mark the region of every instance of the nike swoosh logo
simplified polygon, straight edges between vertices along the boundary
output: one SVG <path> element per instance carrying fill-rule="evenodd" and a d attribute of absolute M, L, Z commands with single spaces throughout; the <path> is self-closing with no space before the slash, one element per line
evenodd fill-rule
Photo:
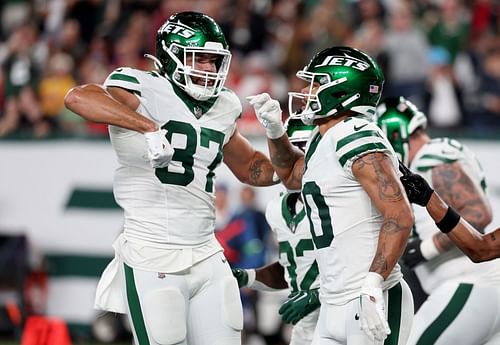
<path fill-rule="evenodd" d="M 359 320 L 360 318 L 358 313 L 356 313 L 354 317 L 356 319 L 354 320 Z"/>
<path fill-rule="evenodd" d="M 365 124 L 363 125 L 362 125 L 358 127 L 355 125 L 354 126 L 354 130 L 357 131 L 361 130 L 363 128 L 369 124 Z"/>

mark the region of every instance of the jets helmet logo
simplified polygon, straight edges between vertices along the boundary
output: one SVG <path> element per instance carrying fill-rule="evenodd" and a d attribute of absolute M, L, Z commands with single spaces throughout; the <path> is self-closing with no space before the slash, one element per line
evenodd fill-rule
<path fill-rule="evenodd" d="M 166 22 L 160 29 L 161 32 L 176 34 L 186 39 L 191 37 L 195 35 L 195 34 L 194 30 L 187 26 L 181 23 L 177 22 L 178 23 Z"/>
<path fill-rule="evenodd" d="M 323 62 L 313 67 L 332 66 L 344 66 L 351 67 L 360 71 L 364 71 L 370 67 L 370 65 L 363 61 L 350 56 L 346 54 L 343 56 L 327 56 L 323 61 Z"/>

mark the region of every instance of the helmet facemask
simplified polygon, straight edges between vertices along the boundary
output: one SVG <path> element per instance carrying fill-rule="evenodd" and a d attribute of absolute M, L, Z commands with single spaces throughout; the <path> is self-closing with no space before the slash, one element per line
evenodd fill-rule
<path fill-rule="evenodd" d="M 213 97 L 217 97 L 220 93 L 227 77 L 231 59 L 231 54 L 228 50 L 223 48 L 221 44 L 217 42 L 206 42 L 205 47 L 184 47 L 173 42 L 169 47 L 164 46 L 164 49 L 175 64 L 175 68 L 172 74 L 172 81 L 192 97 L 197 100 L 203 101 Z M 214 59 L 215 56 L 215 62 L 216 72 L 204 71 L 196 68 L 197 62 L 201 59 Z"/>
<path fill-rule="evenodd" d="M 330 75 L 326 73 L 312 73 L 304 70 L 296 72 L 297 77 L 309 83 L 308 92 L 309 93 L 289 92 L 289 110 L 291 118 L 300 118 L 306 124 L 312 124 L 315 119 L 319 117 L 326 117 L 334 115 L 341 109 L 359 98 L 359 93 L 347 98 L 341 102 L 340 107 L 334 107 L 330 109 L 326 109 L 327 112 L 323 115 L 317 116 L 321 114 L 323 109 L 322 105 L 324 96 L 328 105 L 328 97 L 332 97 L 332 90 L 325 92 L 327 90 L 347 81 L 346 76 L 332 81 Z M 316 83 L 320 85 L 314 94 L 313 91 Z M 343 94 L 340 94 L 340 99 L 342 99 Z"/>
<path fill-rule="evenodd" d="M 345 115 L 347 110 L 371 117 L 375 114 L 375 108 L 380 98 L 384 81 L 383 73 L 375 62 L 366 54 L 356 49 L 349 47 L 332 47 L 324 50 L 315 55 L 304 69 L 296 73 L 297 77 L 309 83 L 309 88 L 302 89 L 307 91 L 289 93 L 289 109 L 291 116 L 296 118 L 300 117 L 305 123 L 312 123 L 313 120 Z M 297 99 L 301 102 L 300 107 L 296 107 Z"/>

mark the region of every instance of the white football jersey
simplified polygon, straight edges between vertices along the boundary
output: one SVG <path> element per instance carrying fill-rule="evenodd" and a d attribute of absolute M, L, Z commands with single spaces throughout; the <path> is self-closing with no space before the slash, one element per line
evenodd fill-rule
<path fill-rule="evenodd" d="M 316 261 L 314 244 L 313 243 L 308 220 L 303 205 L 300 201 L 296 202 L 301 206 L 293 216 L 287 205 L 288 200 L 292 195 L 289 193 L 283 193 L 282 195 L 271 200 L 268 204 L 266 210 L 266 219 L 270 227 L 275 234 L 279 247 L 279 262 L 285 269 L 285 278 L 292 292 L 300 290 L 305 290 L 314 289 L 319 287 L 318 265 Z"/>
<path fill-rule="evenodd" d="M 237 97 L 232 91 L 225 89 L 215 101 L 195 102 L 180 90 L 174 87 L 166 78 L 155 72 L 147 72 L 129 68 L 119 68 L 110 74 L 104 83 L 105 87 L 119 87 L 133 92 L 140 101 L 138 112 L 154 121 L 167 131 L 166 136 L 175 151 L 172 160 L 167 167 L 159 169 L 152 168 L 148 159 L 146 142 L 143 134 L 114 126 L 109 127 L 111 141 L 117 155 L 119 166 L 116 171 L 114 183 L 114 193 L 117 203 L 125 210 L 124 236 L 129 240 L 160 248 L 191 248 L 199 246 L 213 239 L 215 219 L 214 200 L 215 170 L 222 160 L 222 149 L 234 132 L 237 118 L 241 115 L 241 105 Z"/>
<path fill-rule="evenodd" d="M 320 273 L 320 295 L 322 302 L 338 305 L 342 305 L 359 296 L 359 291 L 368 272 L 376 251 L 380 229 L 383 217 L 352 172 L 352 164 L 363 155 L 373 152 L 383 152 L 392 160 L 395 170 L 398 171 L 398 161 L 392 147 L 376 124 L 363 117 L 349 117 L 330 128 L 322 138 L 317 128 L 311 138 L 306 149 L 302 191 L 308 217 L 313 227 L 313 238 L 317 251 L 317 257 Z M 403 277 L 397 264 L 393 271 L 384 282 L 384 290 L 393 286 Z"/>
<path fill-rule="evenodd" d="M 425 291 L 429 294 L 446 281 L 453 281 L 467 283 L 481 283 L 491 285 L 500 285 L 500 261 L 497 260 L 478 264 L 474 263 L 456 247 L 416 267 L 415 271 Z M 418 151 L 410 166 L 411 170 L 415 171 L 422 175 L 432 187 L 432 168 L 444 164 L 458 161 L 463 169 L 478 188 L 485 190 L 486 186 L 484 173 L 474 154 L 465 146 L 456 140 L 447 138 L 436 138 L 425 145 Z M 415 220 L 415 232 L 422 240 L 430 238 L 439 231 L 434 222 L 424 207 L 414 206 Z"/>

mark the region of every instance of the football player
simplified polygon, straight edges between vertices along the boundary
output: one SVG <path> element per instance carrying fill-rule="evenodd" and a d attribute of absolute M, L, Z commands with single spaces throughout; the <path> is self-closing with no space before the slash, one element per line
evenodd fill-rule
<path fill-rule="evenodd" d="M 486 234 L 482 234 L 463 218 L 458 215 L 454 209 L 445 203 L 441 197 L 432 189 L 424 178 L 418 174 L 412 172 L 404 165 L 400 163 L 400 171 L 404 174 L 400 179 L 404 186 L 410 202 L 426 207 L 426 210 L 436 223 L 441 223 L 439 230 L 447 235 L 453 242 L 458 247 L 474 262 L 488 261 L 500 257 L 500 228 Z"/>
<path fill-rule="evenodd" d="M 408 344 L 497 344 L 500 340 L 500 262 L 494 261 L 475 265 L 464 255 L 440 229 L 448 230 L 452 215 L 436 224 L 423 208 L 415 207 L 415 230 L 402 258 L 403 262 L 414 270 L 424 290 L 429 296 L 416 313 L 413 326 Z M 468 148 L 456 140 L 448 138 L 430 138 L 426 131 L 427 120 L 425 115 L 411 102 L 402 97 L 388 99 L 377 108 L 378 124 L 382 129 L 403 162 L 409 165 L 410 169 L 419 172 L 438 193 L 445 202 L 452 207 L 477 229 L 482 231 L 491 220 L 491 210 L 486 195 L 486 186 L 484 174 L 476 158 Z"/>
<path fill-rule="evenodd" d="M 289 190 L 267 203 L 266 219 L 277 239 L 280 257 L 278 261 L 262 268 L 250 269 L 233 269 L 233 274 L 237 278 L 239 287 L 247 287 L 259 290 L 270 291 L 287 288 L 291 291 L 288 298 L 278 311 L 283 321 L 294 325 L 291 336 L 290 345 L 310 345 L 319 314 L 319 283 L 318 268 L 314 253 L 314 247 L 300 192 Z M 286 132 L 290 142 L 303 151 L 315 125 L 305 125 L 301 120 L 288 118 L 285 124 Z"/>
<path fill-rule="evenodd" d="M 301 189 L 307 217 L 310 224 L 320 275 L 320 314 L 312 344 L 381 344 L 385 340 L 392 344 L 404 344 L 409 334 L 413 315 L 413 302 L 410 289 L 403 280 L 398 261 L 405 247 L 413 222 L 413 214 L 397 174 L 398 162 L 394 150 L 372 118 L 381 95 L 384 78 L 379 66 L 365 53 L 351 47 L 332 47 L 319 52 L 297 76 L 308 84 L 299 92 L 290 93 L 289 102 L 291 118 L 301 118 L 304 123 L 317 125 L 309 141 L 305 155 L 291 145 L 282 128 L 280 104 L 265 93 L 249 98 L 258 118 L 266 129 L 271 159 L 281 181 L 290 189 Z M 295 99 L 300 100 L 298 109 Z"/>
<path fill-rule="evenodd" d="M 236 128 L 236 120 L 240 115 L 242 108 L 238 98 L 231 90 L 223 87 L 229 69 L 231 54 L 220 26 L 211 18 L 201 13 L 183 12 L 171 16 L 159 29 L 156 36 L 155 70 L 147 72 L 125 67 L 116 69 L 107 78 L 103 86 L 92 84 L 80 86 L 70 90 L 65 99 L 66 106 L 87 120 L 109 124 L 110 138 L 119 163 L 114 179 L 114 196 L 125 212 L 124 230 L 114 244 L 116 255 L 102 276 L 97 291 L 96 304 L 98 308 L 128 314 L 136 344 L 236 345 L 241 343 L 242 310 L 237 283 L 214 235 L 214 200 L 215 170 L 223 160 L 241 182 L 262 186 L 274 184 L 272 164 L 264 154 L 255 150 Z"/>

